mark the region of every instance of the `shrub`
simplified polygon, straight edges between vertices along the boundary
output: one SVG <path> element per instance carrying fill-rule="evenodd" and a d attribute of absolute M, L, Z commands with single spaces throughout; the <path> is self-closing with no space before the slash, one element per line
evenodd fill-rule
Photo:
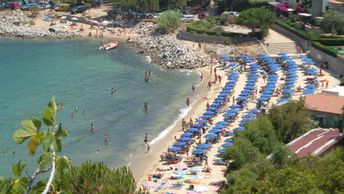
<path fill-rule="evenodd" d="M 336 51 L 335 51 L 332 49 L 331 49 L 328 47 L 318 42 L 312 42 L 312 46 L 315 48 L 319 49 L 320 51 L 324 51 L 323 52 L 335 57 L 337 57 L 337 55 Z"/>
<path fill-rule="evenodd" d="M 326 46 L 343 46 L 344 44 L 344 38 L 316 38 L 318 39 L 314 39 L 314 41 L 318 42 Z"/>
<path fill-rule="evenodd" d="M 156 29 L 162 33 L 168 33 L 173 32 L 179 27 L 180 23 L 181 15 L 179 12 L 170 10 L 165 12 L 164 12 L 158 17 L 157 21 L 158 25 L 158 29 Z"/>
<path fill-rule="evenodd" d="M 312 36 L 308 34 L 308 33 L 302 30 L 297 29 L 291 26 L 280 20 L 276 20 L 276 24 L 286 29 L 287 30 L 292 32 L 304 39 L 309 40 L 313 39 L 312 38 Z"/>
<path fill-rule="evenodd" d="M 325 32 L 329 33 L 333 33 L 337 32 L 339 34 L 344 34 L 344 14 L 338 13 L 340 12 L 333 11 L 329 10 L 331 11 L 327 11 L 320 25 L 321 29 Z"/>

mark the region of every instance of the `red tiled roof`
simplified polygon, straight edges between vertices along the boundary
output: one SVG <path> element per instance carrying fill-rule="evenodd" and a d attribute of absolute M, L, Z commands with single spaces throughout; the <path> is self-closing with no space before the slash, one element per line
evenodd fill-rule
<path fill-rule="evenodd" d="M 338 96 L 337 94 L 325 93 L 318 93 L 316 94 L 310 95 L 306 95 L 305 100 L 305 106 L 307 109 L 316 111 L 321 112 L 336 114 L 342 114 L 343 112 L 342 108 L 344 107 L 344 96 Z"/>
<path fill-rule="evenodd" d="M 342 133 L 341 134 L 338 130 L 332 129 L 328 129 L 318 128 L 310 131 L 289 143 L 288 145 L 288 149 L 292 152 L 294 152 L 297 156 L 302 157 L 306 156 L 310 154 L 317 156 L 319 156 L 338 143 L 344 137 Z"/>

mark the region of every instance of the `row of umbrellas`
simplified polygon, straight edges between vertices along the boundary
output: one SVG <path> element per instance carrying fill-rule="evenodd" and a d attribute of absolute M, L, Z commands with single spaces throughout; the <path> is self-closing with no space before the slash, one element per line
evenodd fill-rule
<path fill-rule="evenodd" d="M 173 146 L 168 148 L 168 152 L 172 152 L 176 153 L 185 150 L 186 147 L 193 143 L 193 137 L 200 132 L 201 128 L 206 127 L 205 125 L 216 115 L 218 110 L 221 106 L 223 102 L 227 99 L 228 95 L 233 91 L 234 87 L 239 75 L 237 72 L 233 72 L 228 76 L 228 80 L 225 86 L 218 96 L 203 115 L 201 120 L 199 120 L 194 124 L 183 134 L 181 136 Z M 191 152 L 194 155 L 202 155 L 206 153 L 205 149 L 209 149 L 211 146 L 208 144 L 201 144 L 195 147 L 197 148 Z M 217 136 L 217 134 L 213 134 L 206 137 L 207 138 L 212 138 L 214 135 Z M 223 122 L 218 125 L 220 125 L 224 126 L 226 123 Z"/>

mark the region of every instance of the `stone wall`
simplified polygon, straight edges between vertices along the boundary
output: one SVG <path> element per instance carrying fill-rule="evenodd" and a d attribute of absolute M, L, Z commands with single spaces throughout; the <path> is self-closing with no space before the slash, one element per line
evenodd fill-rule
<path fill-rule="evenodd" d="M 205 34 L 193 34 L 183 30 L 178 32 L 177 37 L 178 39 L 191 41 L 198 42 L 203 42 L 219 44 L 224 44 L 226 43 L 226 39 L 225 37 L 217 36 L 212 36 Z M 251 43 L 255 44 L 257 43 L 256 38 L 252 37 L 234 37 L 229 39 L 232 41 L 230 42 L 235 44 L 248 43 L 248 44 Z"/>
<path fill-rule="evenodd" d="M 337 76 L 341 74 L 343 74 L 344 76 L 344 59 L 342 56 L 334 57 L 327 54 L 311 46 L 311 42 L 302 38 L 287 30 L 277 25 L 272 25 L 272 29 L 280 33 L 296 42 L 304 51 L 309 50 L 310 52 L 310 56 L 317 62 L 327 62 L 330 70 L 334 72 Z"/>

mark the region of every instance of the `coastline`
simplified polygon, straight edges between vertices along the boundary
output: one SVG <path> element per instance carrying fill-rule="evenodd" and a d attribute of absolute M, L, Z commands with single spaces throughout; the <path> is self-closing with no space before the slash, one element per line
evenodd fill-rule
<path fill-rule="evenodd" d="M 150 152 L 141 154 L 134 159 L 129 166 L 131 169 L 138 184 L 141 185 L 142 183 L 148 176 L 159 164 L 161 154 L 166 151 L 168 147 L 172 145 L 174 141 L 174 136 L 178 136 L 184 132 L 181 129 L 181 123 L 182 119 L 180 118 L 176 123 L 174 127 L 162 138 L 156 141 L 150 148 Z M 206 108 L 206 103 L 211 101 L 216 98 L 221 89 L 227 81 L 227 77 L 225 76 L 225 72 L 219 69 L 218 71 L 218 75 L 221 75 L 224 79 L 220 85 L 214 85 L 209 91 L 206 84 L 208 80 L 212 80 L 210 73 L 210 66 L 205 67 L 196 69 L 196 72 L 203 73 L 204 81 L 196 88 L 197 92 L 195 95 L 197 97 L 192 103 L 191 108 L 185 116 L 185 120 L 191 119 L 190 117 L 194 119 L 202 115 Z"/>

